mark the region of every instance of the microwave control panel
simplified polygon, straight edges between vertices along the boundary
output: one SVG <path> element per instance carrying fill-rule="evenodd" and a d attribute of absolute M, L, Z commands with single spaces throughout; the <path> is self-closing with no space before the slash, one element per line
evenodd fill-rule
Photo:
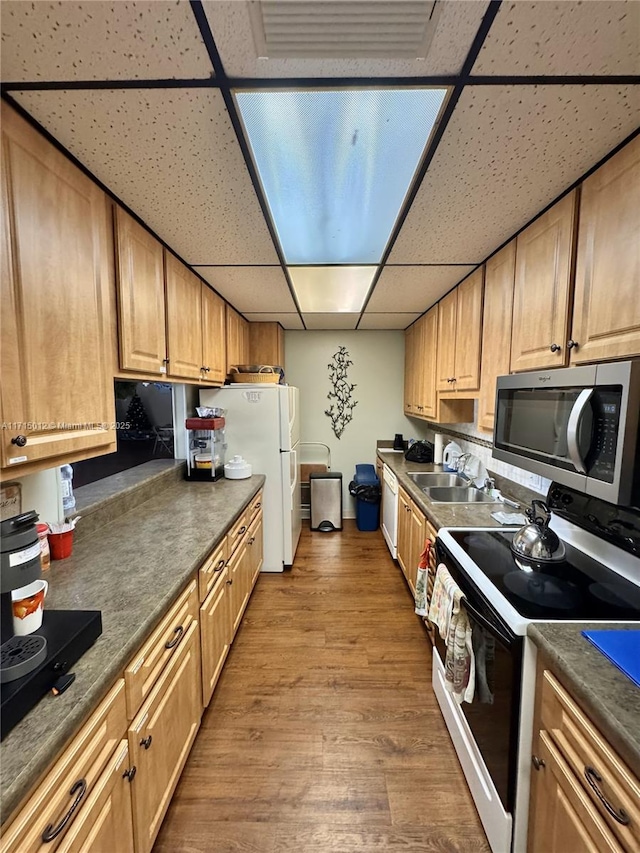
<path fill-rule="evenodd" d="M 619 425 L 622 388 L 598 388 L 592 399 L 593 417 L 593 432 L 591 450 L 587 458 L 587 464 L 589 476 L 607 482 L 613 482 L 614 476 Z"/>

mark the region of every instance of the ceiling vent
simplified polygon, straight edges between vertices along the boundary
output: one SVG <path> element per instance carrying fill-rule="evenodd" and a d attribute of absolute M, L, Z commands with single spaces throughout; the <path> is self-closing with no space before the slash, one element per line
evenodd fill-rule
<path fill-rule="evenodd" d="M 249 4 L 252 27 L 257 54 L 261 58 L 338 59 L 380 58 L 385 59 L 417 59 L 426 57 L 439 17 L 442 0 L 314 0 L 256 0 Z"/>

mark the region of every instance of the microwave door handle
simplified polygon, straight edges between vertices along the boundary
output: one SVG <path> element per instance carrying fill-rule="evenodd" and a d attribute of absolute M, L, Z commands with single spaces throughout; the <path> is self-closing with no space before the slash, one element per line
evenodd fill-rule
<path fill-rule="evenodd" d="M 483 627 L 488 632 L 499 639 L 505 646 L 510 647 L 513 643 L 513 639 L 502 633 L 498 627 L 494 625 L 488 620 L 468 602 L 466 595 L 461 602 L 469 615 Z"/>
<path fill-rule="evenodd" d="M 587 473 L 584 460 L 581 455 L 579 443 L 580 428 L 585 410 L 594 392 L 594 388 L 585 388 L 579 394 L 573 406 L 568 420 L 567 429 L 567 447 L 569 456 L 576 470 L 580 473 L 585 474 Z"/>

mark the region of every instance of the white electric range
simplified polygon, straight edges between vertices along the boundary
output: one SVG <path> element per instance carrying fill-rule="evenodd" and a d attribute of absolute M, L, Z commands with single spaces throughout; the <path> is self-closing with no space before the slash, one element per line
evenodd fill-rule
<path fill-rule="evenodd" d="M 549 504 L 553 512 L 551 526 L 565 544 L 566 558 L 558 563 L 534 563 L 516 558 L 510 548 L 515 528 L 450 528 L 439 531 L 437 547 L 438 563 L 444 563 L 465 595 L 464 605 L 472 624 L 476 671 L 476 688 L 473 702 L 459 704 L 445 688 L 444 665 L 446 646 L 436 630 L 432 677 L 434 689 L 493 853 L 524 853 L 526 847 L 536 662 L 536 647 L 526 635 L 529 624 L 536 622 L 624 622 L 640 620 L 640 511 L 612 505 L 553 483 L 549 491 Z"/>

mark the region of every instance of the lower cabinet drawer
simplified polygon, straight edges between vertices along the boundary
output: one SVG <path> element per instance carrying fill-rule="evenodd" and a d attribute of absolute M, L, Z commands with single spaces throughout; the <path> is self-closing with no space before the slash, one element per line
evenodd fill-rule
<path fill-rule="evenodd" d="M 249 521 L 253 521 L 259 511 L 262 507 L 263 503 L 263 492 L 261 489 L 253 499 L 249 507 L 248 513 L 248 517 Z"/>
<path fill-rule="evenodd" d="M 163 672 L 128 731 L 130 763 L 138 768 L 131 785 L 133 801 L 134 833 L 136 853 L 149 853 L 158 832 L 199 727 L 202 713 L 201 663 L 199 626 L 197 621 L 192 621 L 174 655 Z"/>
<path fill-rule="evenodd" d="M 201 567 L 198 574 L 199 590 L 199 596 L 200 602 L 204 602 L 214 586 L 225 567 L 227 558 L 227 542 L 226 537 L 215 549 L 209 556 L 205 562 Z"/>
<path fill-rule="evenodd" d="M 620 844 L 622 848 L 630 853 L 640 850 L 640 785 L 638 780 L 551 672 L 545 669 L 541 681 L 541 728 L 549 734 L 562 757 L 575 776 L 594 808 Z"/>
<path fill-rule="evenodd" d="M 89 799 L 107 763 L 121 741 L 127 727 L 124 680 L 119 680 L 58 760 L 15 819 L 2 833 L 1 853 L 28 853 L 57 850 L 78 821 L 82 819 Z"/>
<path fill-rule="evenodd" d="M 227 535 L 228 551 L 229 558 L 231 557 L 242 540 L 248 528 L 247 514 L 246 510 L 239 519 L 234 524 L 230 529 Z"/>
<path fill-rule="evenodd" d="M 123 740 L 95 786 L 82 811 L 74 822 L 58 849 L 58 853 L 120 853 L 134 853 L 132 805 L 130 780 L 132 772 L 129 762 L 128 742 Z"/>
<path fill-rule="evenodd" d="M 130 721 L 134 718 L 144 700 L 153 688 L 157 679 L 170 660 L 174 656 L 193 622 L 197 622 L 199 605 L 197 580 L 193 579 L 125 670 L 124 675 L 126 686 L 127 715 Z"/>

